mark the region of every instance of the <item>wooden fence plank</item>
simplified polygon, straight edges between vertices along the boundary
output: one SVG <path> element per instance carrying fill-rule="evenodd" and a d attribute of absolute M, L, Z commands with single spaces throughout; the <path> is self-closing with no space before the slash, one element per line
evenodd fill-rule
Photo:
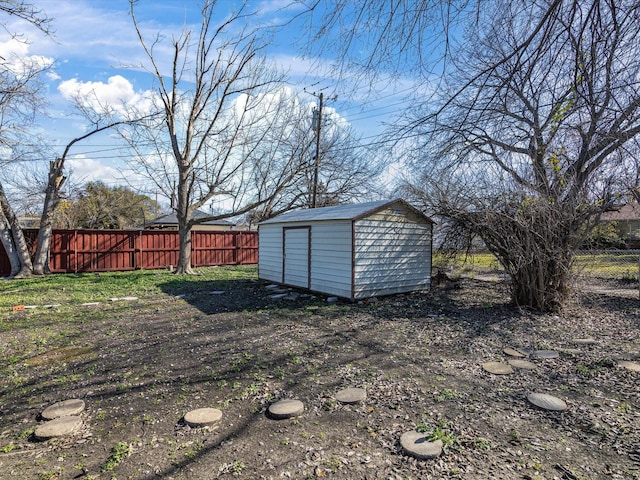
<path fill-rule="evenodd" d="M 161 269 L 177 264 L 179 253 L 179 237 L 177 231 L 154 230 L 54 230 L 52 234 L 49 265 L 53 273 L 120 271 L 139 269 Z M 254 231 L 193 231 L 192 236 L 192 263 L 193 267 L 219 265 L 254 264 L 258 263 L 258 233 Z M 5 251 L 0 243 L 0 276 L 10 275 L 10 265 Z M 37 230 L 25 230 L 25 235 L 33 254 L 37 237 Z"/>

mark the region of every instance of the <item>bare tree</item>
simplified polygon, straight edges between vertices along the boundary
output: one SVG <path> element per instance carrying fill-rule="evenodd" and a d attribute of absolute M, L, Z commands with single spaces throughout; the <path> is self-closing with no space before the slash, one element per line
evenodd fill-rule
<path fill-rule="evenodd" d="M 601 212 L 615 199 L 614 179 L 629 162 L 625 152 L 636 143 L 640 127 L 640 63 L 635 53 L 640 29 L 638 4 L 630 2 L 587 2 L 536 2 L 524 10 L 521 5 L 501 5 L 501 11 L 491 10 L 491 26 L 481 29 L 459 54 L 455 75 L 450 75 L 452 89 L 442 93 L 441 107 L 434 112 L 420 111 L 413 118 L 409 131 L 418 138 L 413 150 L 421 181 L 410 182 L 413 192 L 430 203 L 436 212 L 479 235 L 511 276 L 514 302 L 546 311 L 561 308 L 569 288 L 570 271 L 574 254 Z"/>
<path fill-rule="evenodd" d="M 272 144 L 278 151 L 278 155 L 291 161 L 297 161 L 301 167 L 299 174 L 280 195 L 270 197 L 247 217 L 250 225 L 295 208 L 311 208 L 313 204 L 313 184 L 316 180 L 315 175 L 316 155 L 318 160 L 317 195 L 316 206 L 320 207 L 344 203 L 376 195 L 376 180 L 380 174 L 385 162 L 377 160 L 375 153 L 362 145 L 353 128 L 332 111 L 325 115 L 319 144 L 320 150 L 316 152 L 316 132 L 312 127 L 312 118 L 310 106 L 296 98 L 292 98 L 288 109 L 290 113 L 286 120 L 291 133 L 281 142 Z M 258 195 L 261 197 L 268 193 L 258 186 Z"/>
<path fill-rule="evenodd" d="M 23 58 L 16 55 L 0 59 L 0 148 L 2 152 L 0 159 L 0 165 L 6 168 L 9 163 L 26 160 L 38 148 L 29 129 L 33 125 L 36 114 L 42 111 L 46 106 L 42 78 L 45 71 L 49 68 L 49 64 L 40 57 Z M 0 239 L 10 260 L 12 276 L 23 276 L 30 275 L 33 269 L 28 247 L 16 214 L 11 206 L 4 187 L 0 183 Z M 41 18 L 35 16 L 38 11 L 29 9 L 30 5 L 22 2 L 6 2 L 0 10 L 23 18 L 43 28 L 47 24 Z"/>
<path fill-rule="evenodd" d="M 121 125 L 133 123 L 130 121 L 123 121 L 115 120 L 103 125 L 95 123 L 89 131 L 79 137 L 73 139 L 66 145 L 62 155 L 58 157 L 54 160 L 50 161 L 46 185 L 44 189 L 44 196 L 36 249 L 33 260 L 33 273 L 37 275 L 49 274 L 48 265 L 49 251 L 55 211 L 61 199 L 60 192 L 66 180 L 64 172 L 66 160 L 73 146 L 77 143 L 106 130 L 113 129 Z"/>
<path fill-rule="evenodd" d="M 278 90 L 282 85 L 282 77 L 269 68 L 261 52 L 265 45 L 255 32 L 247 30 L 247 20 L 252 16 L 245 4 L 216 25 L 214 19 L 220 15 L 218 2 L 208 0 L 203 3 L 200 31 L 185 30 L 178 38 L 171 39 L 171 57 L 168 70 L 164 70 L 160 36 L 146 39 L 135 15 L 135 1 L 131 1 L 131 15 L 141 44 L 147 56 L 147 70 L 155 77 L 160 115 L 153 121 L 149 121 L 123 133 L 136 151 L 137 167 L 155 181 L 157 185 L 172 201 L 179 225 L 180 252 L 176 273 L 191 273 L 191 230 L 195 223 L 245 214 L 280 193 L 299 173 L 298 158 L 282 159 L 274 145 L 283 142 L 289 131 L 281 126 L 288 113 L 284 110 L 287 104 L 279 99 Z M 212 200 L 222 207 L 223 213 L 195 219 L 193 212 Z M 258 195 L 256 185 L 261 189 L 263 195 Z"/>
<path fill-rule="evenodd" d="M 44 11 L 35 6 L 33 3 L 22 0 L 3 0 L 0 4 L 0 11 L 6 14 L 23 20 L 33 25 L 46 34 L 50 33 L 51 20 Z"/>

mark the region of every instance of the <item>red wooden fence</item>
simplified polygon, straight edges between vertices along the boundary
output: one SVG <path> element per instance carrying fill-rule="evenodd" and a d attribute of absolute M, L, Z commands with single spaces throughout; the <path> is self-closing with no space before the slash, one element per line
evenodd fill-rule
<path fill-rule="evenodd" d="M 177 264 L 179 251 L 179 239 L 177 231 L 150 230 L 54 230 L 52 234 L 49 265 L 53 273 L 63 273 L 111 271 L 120 271 L 140 269 L 158 269 Z M 256 264 L 258 260 L 258 233 L 253 231 L 192 231 L 192 267 L 204 266 L 250 264 Z M 5 251 L 0 243 L 0 277 L 10 274 L 10 265 Z M 34 251 L 38 230 L 25 230 L 25 236 Z"/>

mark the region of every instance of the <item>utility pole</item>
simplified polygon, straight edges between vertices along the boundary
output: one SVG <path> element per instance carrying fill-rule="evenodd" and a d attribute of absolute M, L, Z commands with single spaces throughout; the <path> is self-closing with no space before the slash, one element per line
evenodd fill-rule
<path fill-rule="evenodd" d="M 320 152 L 320 140 L 322 120 L 323 98 L 323 93 L 321 92 L 318 97 L 319 99 L 319 108 L 313 110 L 313 128 L 316 133 L 316 146 L 314 170 L 312 193 L 312 197 L 311 208 L 316 208 L 317 204 L 317 194 L 319 170 Z"/>

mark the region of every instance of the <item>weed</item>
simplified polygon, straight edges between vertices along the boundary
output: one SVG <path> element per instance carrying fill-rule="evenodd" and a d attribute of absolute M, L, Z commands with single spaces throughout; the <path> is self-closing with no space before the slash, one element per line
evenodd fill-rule
<path fill-rule="evenodd" d="M 615 409 L 617 413 L 623 415 L 627 413 L 631 410 L 631 405 L 627 403 L 622 403 Z"/>
<path fill-rule="evenodd" d="M 198 452 L 204 448 L 204 444 L 203 443 L 198 441 L 199 442 L 194 442 L 192 446 L 186 450 L 184 454 L 186 458 L 192 459 L 196 456 Z"/>
<path fill-rule="evenodd" d="M 258 394 L 260 389 L 258 385 L 254 383 L 251 383 L 247 388 L 247 393 L 251 395 L 256 395 Z"/>
<path fill-rule="evenodd" d="M 534 471 L 539 472 L 543 469 L 543 464 L 539 460 L 535 459 L 530 463 L 530 466 Z"/>
<path fill-rule="evenodd" d="M 492 446 L 490 441 L 486 439 L 482 438 L 478 438 L 473 441 L 474 448 L 475 447 L 484 450 L 491 450 Z"/>
<path fill-rule="evenodd" d="M 433 442 L 439 440 L 442 442 L 444 448 L 450 447 L 455 450 L 458 449 L 457 445 L 459 441 L 458 437 L 453 432 L 449 431 L 449 427 L 445 421 L 440 421 L 436 427 L 432 428 L 427 424 L 423 422 L 417 425 L 416 430 L 421 433 L 426 433 L 426 437 L 428 441 Z"/>
<path fill-rule="evenodd" d="M 37 480 L 54 480 L 60 478 L 59 476 L 62 471 L 62 468 L 58 468 L 60 469 L 56 469 L 47 471 L 43 471 L 38 473 Z"/>
<path fill-rule="evenodd" d="M 35 427 L 31 427 L 31 428 L 26 429 L 21 432 L 18 437 L 21 440 L 25 440 L 29 438 L 33 435 L 35 431 Z"/>
<path fill-rule="evenodd" d="M 340 460 L 335 456 L 331 456 L 325 463 L 326 463 L 327 467 L 334 471 L 339 469 L 340 468 L 342 464 Z"/>
<path fill-rule="evenodd" d="M 119 442 L 111 449 L 111 453 L 107 460 L 100 470 L 103 472 L 108 472 L 113 470 L 125 459 L 131 454 L 131 446 L 126 442 Z"/>
<path fill-rule="evenodd" d="M 226 463 L 219 467 L 218 476 L 229 473 L 237 475 L 241 473 L 246 467 L 246 466 L 242 461 L 236 460 L 231 463 Z"/>
<path fill-rule="evenodd" d="M 323 404 L 323 408 L 328 411 L 330 411 L 334 409 L 337 405 L 337 401 L 336 400 L 332 398 L 328 398 Z"/>
<path fill-rule="evenodd" d="M 455 390 L 448 389 L 444 389 L 436 396 L 436 400 L 440 402 L 457 398 L 460 394 Z"/>
<path fill-rule="evenodd" d="M 234 461 L 231 468 L 231 472 L 234 473 L 241 473 L 246 467 L 244 463 L 236 460 L 237 461 Z"/>
<path fill-rule="evenodd" d="M 10 442 L 10 443 L 1 447 L 0 448 L 0 453 L 8 453 L 18 448 L 13 442 Z"/>

